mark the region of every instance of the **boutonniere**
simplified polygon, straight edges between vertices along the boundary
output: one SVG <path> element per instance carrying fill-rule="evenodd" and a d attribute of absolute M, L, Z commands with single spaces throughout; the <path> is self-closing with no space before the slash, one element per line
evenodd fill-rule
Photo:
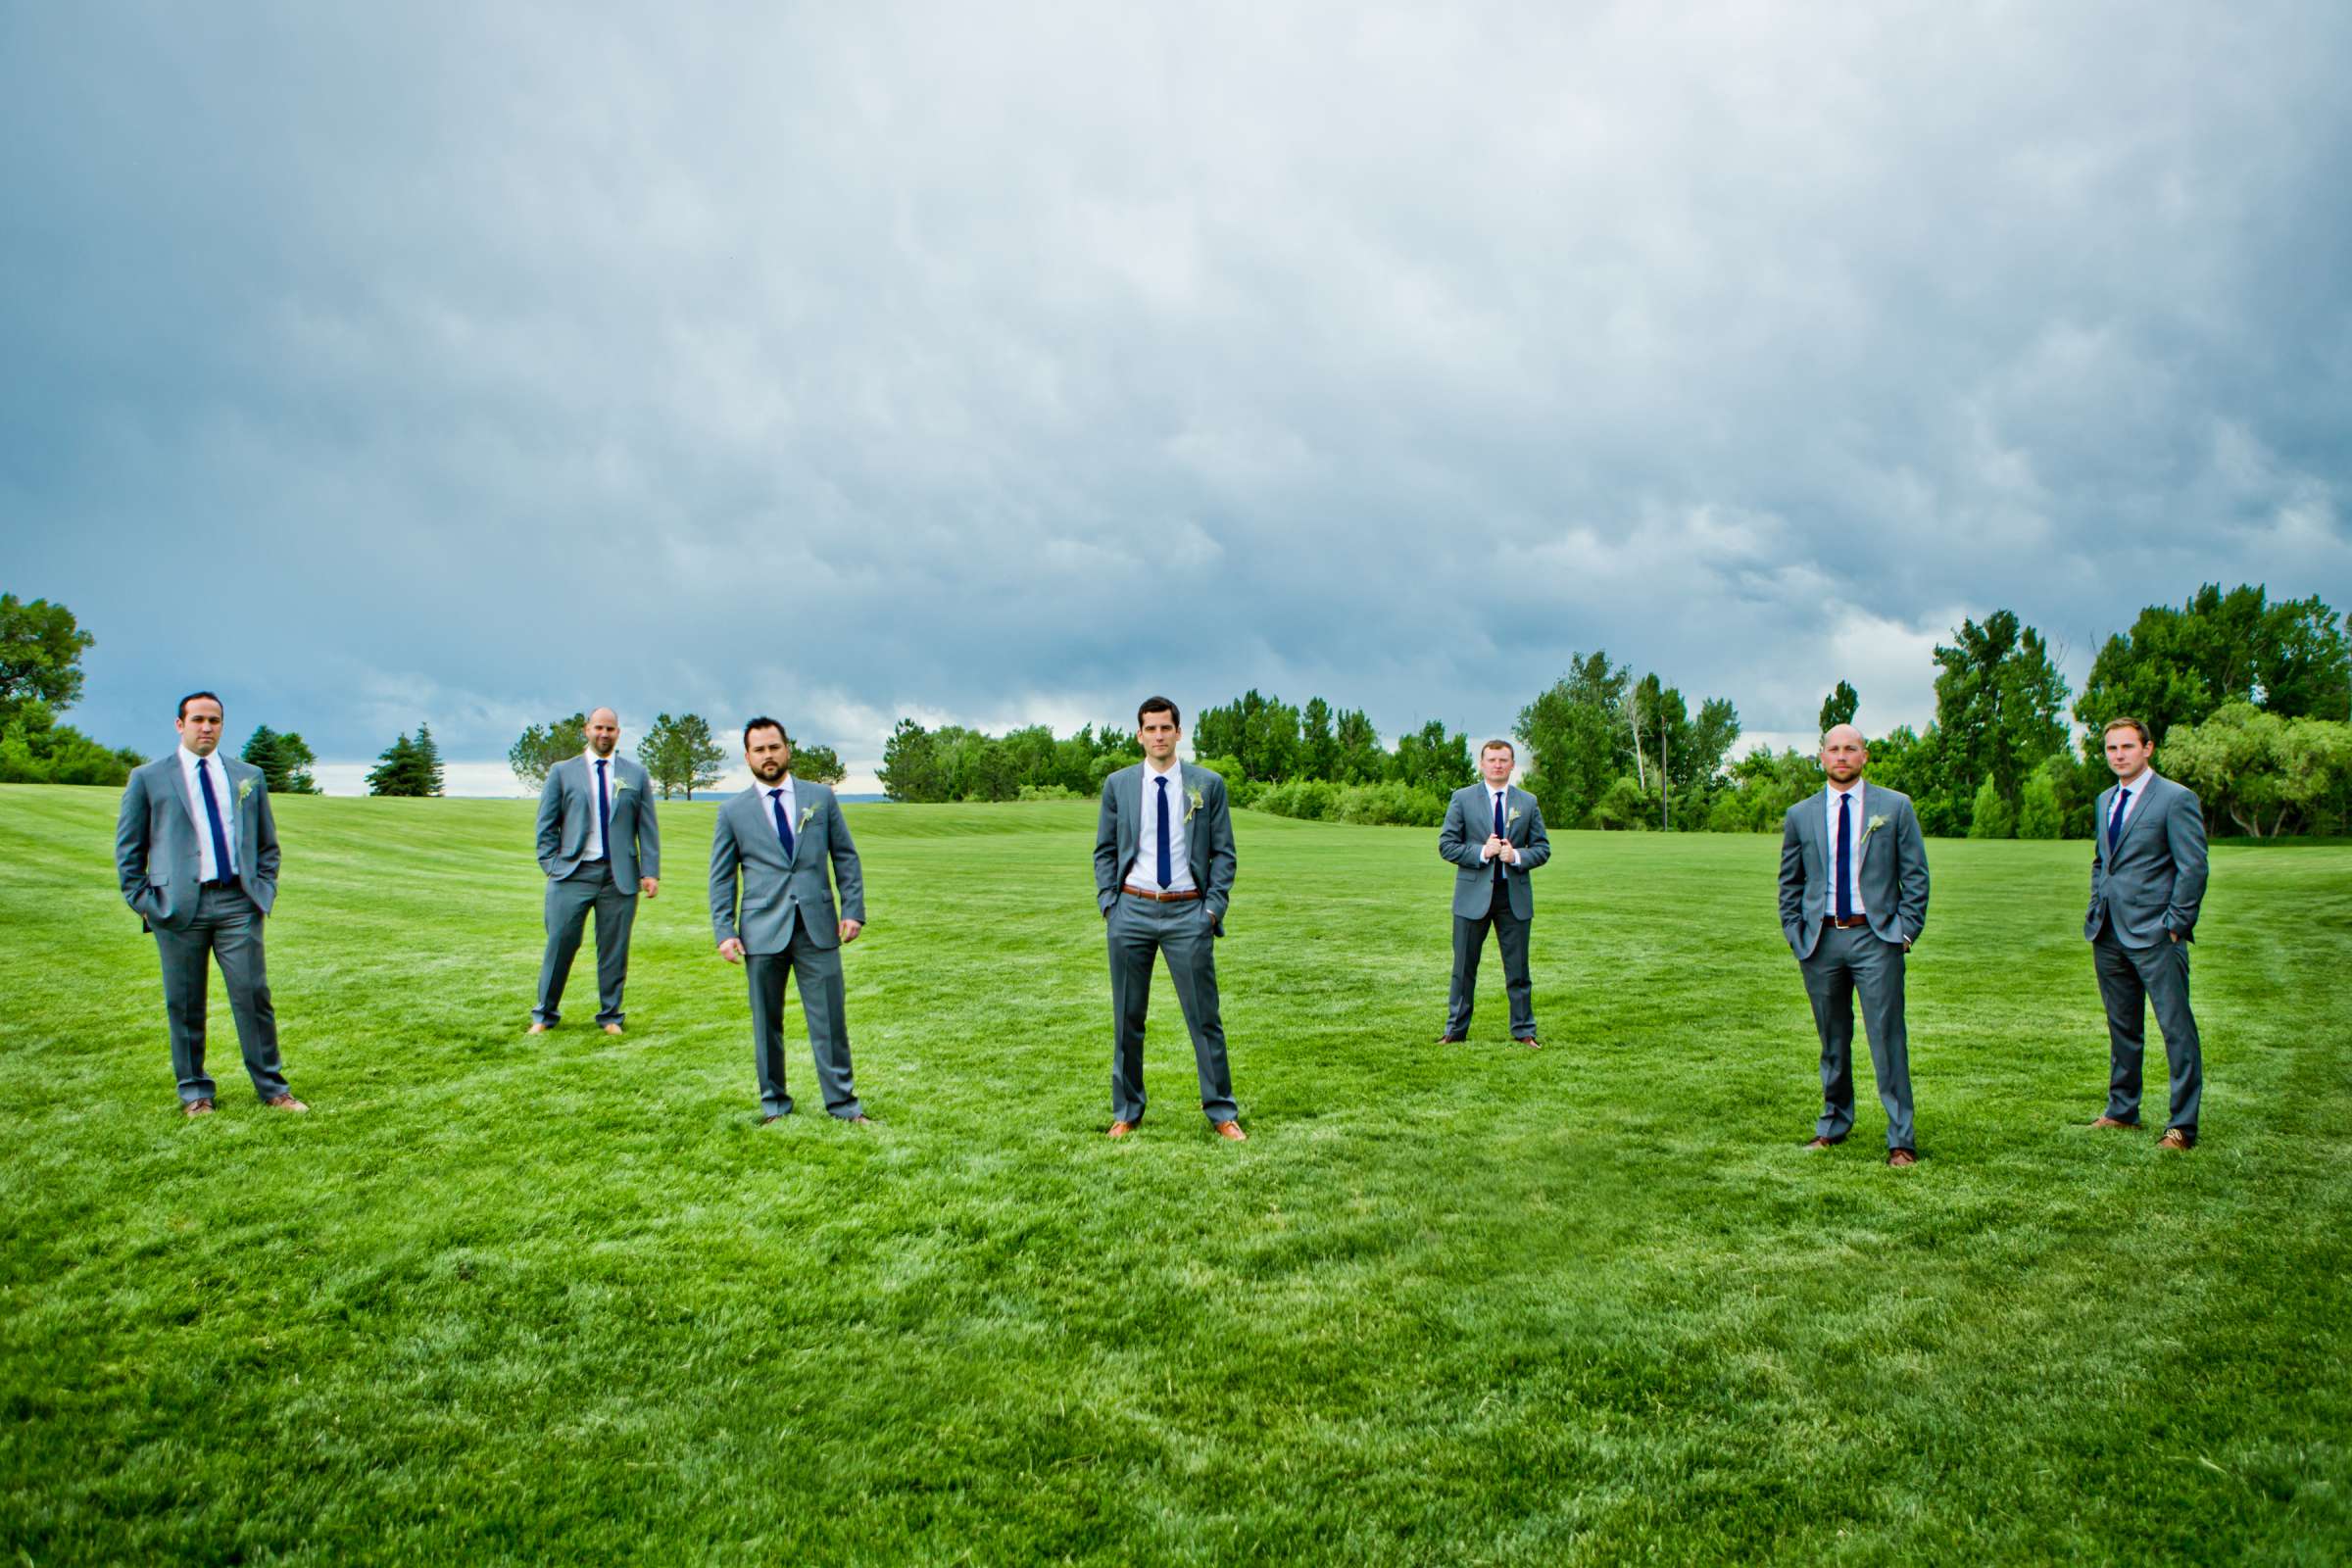
<path fill-rule="evenodd" d="M 1521 813 L 1516 807 L 1506 809 L 1506 828 L 1515 821 Z"/>
<path fill-rule="evenodd" d="M 239 782 L 237 792 L 237 800 L 241 803 L 251 795 L 256 783 L 255 778 L 249 777 Z"/>
<path fill-rule="evenodd" d="M 631 782 L 624 777 L 620 777 L 615 780 L 613 788 L 616 794 L 632 787 Z"/>
<path fill-rule="evenodd" d="M 796 833 L 805 832 L 813 816 L 816 808 L 813 805 L 802 808 Z"/>
<path fill-rule="evenodd" d="M 1199 788 L 1191 788 L 1187 791 L 1189 804 L 1184 820 L 1189 823 L 1194 813 L 1202 808 L 1204 803 L 1202 793 Z"/>
<path fill-rule="evenodd" d="M 1866 845 L 1869 838 L 1876 830 L 1886 825 L 1887 819 L 1884 814 L 1873 814 L 1868 818 L 1864 832 L 1856 848 Z"/>

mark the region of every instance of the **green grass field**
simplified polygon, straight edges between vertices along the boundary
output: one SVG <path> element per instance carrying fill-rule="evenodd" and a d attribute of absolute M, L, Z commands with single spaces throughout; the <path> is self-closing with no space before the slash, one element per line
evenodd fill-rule
<path fill-rule="evenodd" d="M 1137 1139 L 1107 1142 L 1109 1024 L 1089 806 L 856 807 L 873 924 L 846 956 L 858 1083 L 878 1129 L 822 1116 L 796 1008 L 789 1043 L 799 1116 L 758 1128 L 742 973 L 713 957 L 703 892 L 710 807 L 664 806 L 665 890 L 638 921 L 625 1041 L 596 1033 L 587 953 L 556 1034 L 523 1036 L 542 935 L 528 803 L 295 800 L 277 806 L 285 858 L 269 957 L 299 1119 L 255 1105 L 216 978 L 211 1054 L 222 1110 L 193 1123 L 176 1112 L 155 951 L 113 889 L 111 791 L 0 787 L 0 1069 L 10 1119 L 0 1288 L 0 1538 L 18 1561 L 511 1560 L 918 1562 L 2342 1561 L 2352 1554 L 2352 849 L 2217 850 L 2195 978 L 2209 1071 L 2201 1147 L 2184 1157 L 2083 1126 L 2103 1105 L 2105 1040 L 2085 944 L 2086 845 L 1933 843 L 1934 909 L 1909 978 L 1921 1165 L 1890 1172 L 1865 1068 L 1855 1140 L 1811 1156 L 1817 1046 L 1773 908 L 1777 839 L 1564 834 L 1537 888 L 1538 1054 L 1510 1045 L 1492 953 L 1473 1044 L 1442 1049 L 1450 875 L 1428 833 L 1238 817 L 1242 874 L 1219 967 L 1248 1145 L 1219 1144 L 1198 1113 L 1182 1024 L 1162 973 L 1148 1054 L 1154 1112 Z"/>

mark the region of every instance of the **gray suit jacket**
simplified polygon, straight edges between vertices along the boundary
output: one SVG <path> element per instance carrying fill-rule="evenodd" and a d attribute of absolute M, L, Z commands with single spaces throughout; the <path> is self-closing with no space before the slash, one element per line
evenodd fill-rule
<path fill-rule="evenodd" d="M 1238 864 L 1225 782 L 1214 770 L 1180 762 L 1185 799 L 1182 806 L 1187 854 L 1193 881 L 1201 892 L 1214 933 L 1220 936 Z M 1103 783 L 1094 858 L 1100 909 L 1107 916 L 1139 856 L 1146 765 L 1140 762 L 1111 774 Z"/>
<path fill-rule="evenodd" d="M 1493 863 L 1481 860 L 1481 852 L 1493 829 L 1491 793 L 1483 781 L 1456 791 L 1449 803 L 1438 845 L 1442 857 L 1457 866 L 1451 910 L 1459 918 L 1480 919 L 1490 912 L 1494 883 Z M 1520 851 L 1518 864 L 1503 863 L 1511 910 L 1521 920 L 1532 919 L 1532 888 L 1526 874 L 1548 860 L 1549 845 L 1536 798 L 1526 790 L 1510 787 L 1505 797 L 1505 840 Z"/>
<path fill-rule="evenodd" d="M 172 753 L 131 772 L 121 803 L 116 847 L 120 888 L 130 908 L 142 916 L 142 928 L 183 929 L 194 919 L 200 896 L 199 834 L 210 831 L 195 820 L 200 808 L 189 798 L 175 747 Z M 272 907 L 281 856 L 261 769 L 221 756 L 233 801 L 220 804 L 233 811 L 238 881 L 251 900 L 266 916 Z"/>
<path fill-rule="evenodd" d="M 1915 943 L 1924 928 L 1930 886 L 1923 835 L 1908 796 L 1865 781 L 1856 877 L 1870 929 L 1885 942 Z M 1778 904 L 1785 934 L 1799 959 L 1812 956 L 1831 910 L 1833 893 L 1829 861 L 1828 788 L 1792 806 L 1785 816 Z M 1872 829 L 1871 818 L 1885 817 L 1885 824 Z"/>
<path fill-rule="evenodd" d="M 2166 941 L 2175 933 L 2191 942 L 2208 877 L 2208 852 L 2200 802 L 2191 790 L 2151 771 L 2142 776 L 2145 793 L 2133 802 L 2113 856 L 2106 848 L 2106 824 L 2118 785 L 2100 793 L 2094 811 L 2094 851 L 2085 936 L 2094 940 L 2105 925 L 2125 948 L 2147 948 Z"/>
<path fill-rule="evenodd" d="M 757 784 L 725 802 L 716 814 L 710 874 L 710 905 L 716 941 L 740 939 L 748 953 L 769 955 L 786 952 L 797 930 L 805 931 L 812 948 L 838 948 L 840 918 L 865 922 L 861 865 L 850 833 L 829 786 L 796 777 L 792 784 L 798 810 L 793 857 L 787 861 L 763 787 Z M 836 912 L 833 883 L 839 884 L 840 911 Z"/>
<path fill-rule="evenodd" d="M 588 850 L 597 810 L 595 779 L 585 756 L 574 756 L 553 766 L 544 785 L 537 817 L 536 850 L 539 862 L 549 878 L 560 879 L 570 876 Z M 643 766 L 616 754 L 612 760 L 611 841 L 607 852 L 613 880 L 624 893 L 636 895 L 640 877 L 659 879 L 660 851 L 658 817 L 649 775 Z"/>

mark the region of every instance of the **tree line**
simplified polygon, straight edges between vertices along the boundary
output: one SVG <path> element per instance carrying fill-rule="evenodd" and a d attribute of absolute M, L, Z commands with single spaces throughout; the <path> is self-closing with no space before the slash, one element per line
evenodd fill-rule
<path fill-rule="evenodd" d="M 691 801 L 695 789 L 709 789 L 726 775 L 733 751 L 719 742 L 706 718 L 691 712 L 676 716 L 662 711 L 644 733 L 635 754 L 664 800 L 678 794 Z M 540 790 L 553 766 L 586 752 L 586 711 L 576 711 L 572 715 L 526 727 L 507 754 L 514 776 L 530 792 Z M 796 776 L 836 785 L 846 779 L 846 769 L 833 747 L 794 740 L 792 768 Z"/>
<path fill-rule="evenodd" d="M 2072 695 L 2043 635 L 2006 609 L 1964 622 L 1936 651 L 1936 718 L 1871 738 L 1871 779 L 1910 794 L 1931 836 L 2086 838 L 2095 798 L 2109 781 L 2099 742 L 2105 720 L 2127 714 L 2149 724 L 2159 768 L 2199 792 L 2214 832 L 2257 835 L 2352 833 L 2352 622 L 2317 597 L 2272 602 L 2264 586 L 2204 584 L 2180 606 L 2150 606 L 2100 647 L 2081 693 Z M 1520 710 L 1512 734 L 1521 745 L 1522 778 L 1554 827 L 1770 832 L 1791 804 L 1821 787 L 1820 768 L 1808 749 L 1757 750 L 1728 761 L 1741 729 L 1731 701 L 1706 697 L 1693 711 L 1679 689 L 1597 651 L 1573 655 L 1563 675 Z M 1469 738 L 1433 719 L 1386 745 L 1364 711 L 1315 697 L 1297 707 L 1253 689 L 1192 719 L 1198 760 L 1223 774 L 1236 804 L 1295 817 L 1422 825 L 1440 822 L 1450 792 L 1476 777 Z M 1093 797 L 1110 772 L 1141 760 L 1129 725 L 1112 721 L 1058 738 L 1044 724 L 993 736 L 956 724 L 930 729 L 906 717 L 887 740 L 880 778 L 892 800 L 922 802 Z M 122 785 L 142 755 L 105 746 L 58 720 L 82 693 L 81 656 L 96 642 L 64 605 L 0 593 L 0 781 Z M 664 797 L 710 788 L 724 776 L 733 751 L 699 714 L 662 712 L 642 736 L 635 753 Z M 367 777 L 371 795 L 442 795 L 444 767 L 428 723 L 388 746 Z M 535 791 L 556 762 L 585 751 L 585 712 L 525 727 L 507 757 L 518 782 Z M 277 794 L 317 793 L 314 753 L 298 733 L 254 729 L 241 752 Z M 831 784 L 846 776 L 834 747 L 795 743 L 795 772 Z M 1842 678 L 1822 704 L 1821 727 L 1854 718 L 1861 694 Z"/>

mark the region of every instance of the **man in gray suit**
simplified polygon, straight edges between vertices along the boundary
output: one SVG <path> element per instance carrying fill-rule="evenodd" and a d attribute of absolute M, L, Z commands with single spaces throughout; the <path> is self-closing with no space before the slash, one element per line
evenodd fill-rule
<path fill-rule="evenodd" d="M 547 877 L 543 914 L 547 940 L 528 1034 L 542 1034 L 559 1022 L 561 1000 L 592 907 L 595 914 L 600 1025 L 610 1036 L 623 1034 L 622 997 L 637 897 L 659 895 L 659 819 L 647 770 L 615 753 L 620 729 L 615 711 L 601 707 L 587 717 L 584 754 L 551 767 L 543 789 L 536 826 L 537 858 Z"/>
<path fill-rule="evenodd" d="M 2171 1085 L 2169 1121 L 2159 1147 L 2185 1152 L 2196 1144 L 2202 1081 L 2200 1038 L 2189 1001 L 2189 949 L 2208 878 L 2207 847 L 2200 802 L 2190 790 L 2152 771 L 2147 726 L 2135 718 L 2115 718 L 2104 727 L 2103 750 L 2117 782 L 2097 798 L 2089 905 L 2085 924 L 2110 1033 L 2111 1076 L 2108 1105 L 2093 1127 L 2120 1128 L 2138 1126 L 2147 1004 L 2152 1001 L 2166 1049 Z"/>
<path fill-rule="evenodd" d="M 1852 1059 L 1855 992 L 1860 994 L 1875 1080 L 1887 1119 L 1887 1164 L 1903 1168 L 1916 1162 L 1904 999 L 1905 956 L 1923 931 L 1929 899 L 1929 875 L 1921 830 L 1910 799 L 1898 792 L 1862 782 L 1868 755 L 1860 732 L 1842 723 L 1824 735 L 1820 760 L 1829 780 L 1826 790 L 1791 807 L 1785 819 L 1779 889 L 1780 921 L 1800 966 L 1821 1043 L 1822 1111 L 1809 1150 L 1827 1150 L 1844 1141 L 1854 1121 Z"/>
<path fill-rule="evenodd" d="M 281 854 L 261 769 L 217 755 L 225 713 L 217 695 L 200 691 L 180 700 L 175 727 L 180 741 L 172 755 L 132 771 L 121 802 L 116 848 L 121 892 L 157 941 L 161 959 L 171 1049 L 183 1113 L 194 1118 L 215 1109 L 215 1084 L 204 1067 L 209 956 L 220 968 L 250 1080 L 265 1106 L 297 1113 L 309 1108 L 292 1095 L 282 1069 L 262 931 L 273 904 Z"/>
<path fill-rule="evenodd" d="M 1114 1024 L 1112 1139 L 1134 1133 L 1146 1110 L 1143 1051 L 1154 955 L 1164 955 L 1195 1051 L 1201 1107 L 1217 1136 L 1245 1142 L 1231 1084 L 1214 963 L 1214 949 L 1230 900 L 1237 859 L 1224 779 L 1212 770 L 1178 762 L 1175 754 L 1181 736 L 1179 711 L 1171 700 L 1154 695 L 1138 708 L 1138 740 L 1147 760 L 1113 773 L 1103 783 L 1094 858 L 1099 906 L 1106 922 Z"/>
<path fill-rule="evenodd" d="M 1528 956 L 1533 895 L 1527 875 L 1548 859 L 1549 846 L 1536 798 L 1509 785 L 1516 750 L 1508 740 L 1494 739 L 1481 747 L 1480 765 L 1483 781 L 1454 792 L 1440 834 L 1440 855 L 1457 867 L 1452 902 L 1454 954 L 1446 1024 L 1438 1044 L 1454 1044 L 1466 1039 L 1475 1004 L 1476 980 L 1487 930 L 1492 925 L 1504 962 L 1511 1037 L 1527 1047 L 1538 1048 Z"/>
<path fill-rule="evenodd" d="M 829 1114 L 849 1122 L 869 1123 L 853 1085 L 840 947 L 858 938 L 865 919 L 861 863 L 831 790 L 820 782 L 795 779 L 790 772 L 791 743 L 780 721 L 762 715 L 747 722 L 744 753 L 756 783 L 718 808 L 710 871 L 710 904 L 719 956 L 746 965 L 763 1125 L 775 1122 L 795 1108 L 785 1083 L 782 1025 L 787 972 L 798 979 L 818 1081 Z M 839 886 L 840 913 L 836 915 L 833 883 Z"/>

